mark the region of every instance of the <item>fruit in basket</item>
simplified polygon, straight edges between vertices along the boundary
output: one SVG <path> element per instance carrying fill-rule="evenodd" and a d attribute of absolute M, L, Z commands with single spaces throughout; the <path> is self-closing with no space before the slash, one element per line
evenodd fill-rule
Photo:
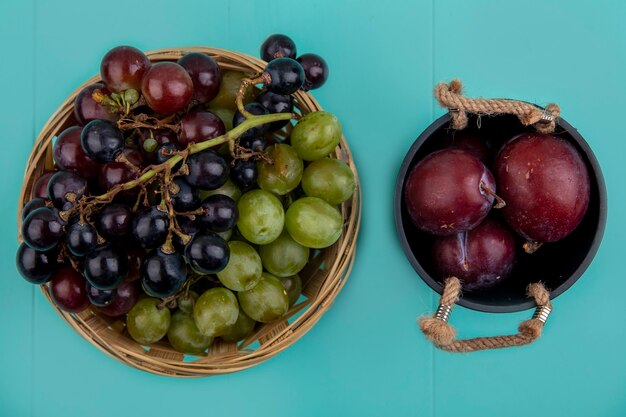
<path fill-rule="evenodd" d="M 173 313 L 171 317 L 171 322 L 167 333 L 167 337 L 172 347 L 178 351 L 189 354 L 198 354 L 206 350 L 213 343 L 213 337 L 202 334 L 195 323 L 192 315 L 179 310 Z"/>
<path fill-rule="evenodd" d="M 237 222 L 237 228 L 244 238 L 252 243 L 260 245 L 270 243 L 278 237 L 283 229 L 285 216 L 283 206 L 276 196 L 264 190 L 252 190 L 242 195 L 237 205 L 239 214 L 239 218 Z"/>
<path fill-rule="evenodd" d="M 86 254 L 84 261 L 84 274 L 86 279 L 95 287 L 99 289 L 108 290 L 116 288 L 124 279 L 128 272 L 128 256 L 119 246 L 110 243 L 106 243 L 96 247 Z"/>
<path fill-rule="evenodd" d="M 116 288 L 114 297 L 110 303 L 103 307 L 98 308 L 98 311 L 107 316 L 111 317 L 115 317 L 123 315 L 129 312 L 134 305 L 136 304 L 140 294 L 140 290 L 136 281 L 125 281 Z"/>
<path fill-rule="evenodd" d="M 97 307 L 104 307 L 111 304 L 116 295 L 116 289 L 104 290 L 93 287 L 88 281 L 86 284 L 87 299 L 88 298 L 91 304 Z"/>
<path fill-rule="evenodd" d="M 59 268 L 58 255 L 58 250 L 42 251 L 38 251 L 30 247 L 25 243 L 21 243 L 18 249 L 16 257 L 16 264 L 19 272 L 27 281 L 33 284 L 42 284 L 48 281 L 54 272 Z"/>
<path fill-rule="evenodd" d="M 260 54 L 262 59 L 268 62 L 274 59 L 283 57 L 294 58 L 296 57 L 297 51 L 295 43 L 291 38 L 286 35 L 280 34 L 273 34 L 267 37 L 260 47 Z"/>
<path fill-rule="evenodd" d="M 298 156 L 295 150 L 288 144 L 276 144 L 269 147 L 265 150 L 270 161 L 262 161 L 258 163 L 258 174 L 257 181 L 261 189 L 271 192 L 277 195 L 284 195 L 295 189 L 301 181 L 303 173 L 303 162 Z"/>
<path fill-rule="evenodd" d="M 59 134 L 53 148 L 55 164 L 62 170 L 71 171 L 79 175 L 88 180 L 96 178 L 100 170 L 99 164 L 87 156 L 81 145 L 81 133 L 83 129 L 78 126 L 71 126 Z"/>
<path fill-rule="evenodd" d="M 89 305 L 89 301 L 87 297 L 86 284 L 84 277 L 79 273 L 70 267 L 65 267 L 55 272 L 47 285 L 49 289 L 51 298 L 57 307 L 66 312 L 77 313 L 86 309 Z"/>
<path fill-rule="evenodd" d="M 171 314 L 169 309 L 159 305 L 161 300 L 154 298 L 143 298 L 138 301 L 128 313 L 127 318 L 127 328 L 132 338 L 140 344 L 147 345 L 154 343 L 162 339 L 167 333 L 170 326 L 171 318 Z"/>
<path fill-rule="evenodd" d="M 217 272 L 217 277 L 224 286 L 234 291 L 244 291 L 253 288 L 258 282 L 261 277 L 263 267 L 260 256 L 254 248 L 245 242 L 237 241 L 232 241 L 228 243 L 230 251 L 230 258 L 225 268 Z"/>
<path fill-rule="evenodd" d="M 302 186 L 303 190 L 307 196 L 320 198 L 332 205 L 338 205 L 349 199 L 352 195 L 356 186 L 354 175 L 352 171 L 345 162 L 336 159 L 328 158 L 324 158 L 312 162 L 305 168 L 302 178 Z"/>
<path fill-rule="evenodd" d="M 66 241 L 65 240 L 66 247 L 71 254 L 77 257 L 83 257 L 97 245 L 97 232 L 95 227 L 90 224 L 79 221 L 77 221 L 70 225 L 67 230 Z"/>
<path fill-rule="evenodd" d="M 229 260 L 230 254 L 230 250 L 225 240 L 215 233 L 208 231 L 202 231 L 195 234 L 188 244 L 185 247 L 184 255 L 191 268 L 202 274 L 210 274 L 218 272 L 224 269 Z"/>
<path fill-rule="evenodd" d="M 255 321 L 249 317 L 240 309 L 236 322 L 228 328 L 228 329 L 225 333 L 221 335 L 221 339 L 227 342 L 234 343 L 244 339 L 250 334 L 256 325 L 256 321 Z"/>
<path fill-rule="evenodd" d="M 305 197 L 295 201 L 288 209 L 285 215 L 285 226 L 287 231 L 294 240 L 301 245 L 311 248 L 319 249 L 328 247 L 335 243 L 339 238 L 341 234 L 343 225 L 343 219 L 341 213 L 335 208 L 327 203 L 323 200 L 316 197 Z"/>
<path fill-rule="evenodd" d="M 184 116 L 180 121 L 181 130 L 178 142 L 183 148 L 188 146 L 189 144 L 208 140 L 223 135 L 226 131 L 223 121 L 216 115 L 208 111 L 193 111 Z"/>
<path fill-rule="evenodd" d="M 74 107 L 74 115 L 77 121 L 81 126 L 97 119 L 116 121 L 120 116 L 112 109 L 102 105 L 93 98 L 93 93 L 105 95 L 110 93 L 102 83 L 95 83 L 84 88 L 76 97 Z"/>
<path fill-rule="evenodd" d="M 279 237 L 270 243 L 259 247 L 259 254 L 264 268 L 272 274 L 278 277 L 287 277 L 295 275 L 305 267 L 309 259 L 310 249 L 297 243 L 285 230 Z"/>
<path fill-rule="evenodd" d="M 27 245 L 32 248 L 39 251 L 46 251 L 53 248 L 62 240 L 65 235 L 65 230 L 67 223 L 59 217 L 58 210 L 46 207 L 41 207 L 31 212 L 24 220 L 22 224 L 22 237 Z"/>
<path fill-rule="evenodd" d="M 590 184 L 589 175 L 585 164 L 577 150 L 564 139 L 551 135 L 544 135 L 532 133 L 516 136 L 503 146 L 495 160 L 495 172 L 501 195 L 508 205 L 502 210 L 506 220 L 515 231 L 529 241 L 538 243 L 558 241 L 572 233 L 583 219 L 589 203 L 590 193 Z"/>
<path fill-rule="evenodd" d="M 313 161 L 327 156 L 337 148 L 342 136 L 341 126 L 337 118 L 333 115 L 323 111 L 306 114 L 296 125 L 293 130 L 291 136 L 291 144 L 301 158 L 306 161 Z"/>
<path fill-rule="evenodd" d="M 156 113 L 168 115 L 182 110 L 190 103 L 194 89 L 192 79 L 184 68 L 176 63 L 168 62 L 161 62 L 152 65 L 142 79 L 141 91 L 148 104 Z"/>
<path fill-rule="evenodd" d="M 187 279 L 187 268 L 183 256 L 176 252 L 165 251 L 163 248 L 158 248 L 149 253 L 143 263 L 141 271 L 143 289 L 147 294 L 155 297 L 164 298 L 171 296 L 178 292 Z"/>
<path fill-rule="evenodd" d="M 281 281 L 276 277 L 268 273 L 264 272 L 260 280 L 251 290 L 238 292 L 238 297 L 241 308 L 249 317 L 256 321 L 264 323 L 268 323 L 277 319 L 287 312 L 289 305 L 288 295 Z"/>
<path fill-rule="evenodd" d="M 239 312 L 239 307 L 236 296 L 229 290 L 225 288 L 214 288 L 206 291 L 199 297 L 194 307 L 193 316 L 196 324 L 203 335 L 212 337 L 219 336 L 226 333 L 230 327 L 236 322 Z"/>
<path fill-rule="evenodd" d="M 119 92 L 129 89 L 133 89 L 137 90 L 141 88 L 142 80 L 148 70 L 151 66 L 151 62 L 143 52 L 131 46 L 119 46 L 110 50 L 102 59 L 100 70 L 101 77 L 108 89 L 115 92 Z"/>
<path fill-rule="evenodd" d="M 287 292 L 289 304 L 289 306 L 293 306 L 298 300 L 302 292 L 302 282 L 300 276 L 297 274 L 285 277 L 276 276 L 282 282 L 283 286 Z"/>
<path fill-rule="evenodd" d="M 192 80 L 193 86 L 193 94 L 192 99 L 200 103 L 207 103 L 216 97 L 219 91 L 220 85 L 222 81 L 221 71 L 215 60 L 206 54 L 202 53 L 192 52 L 187 54 L 178 60 L 178 64 L 186 70 Z"/>
<path fill-rule="evenodd" d="M 302 66 L 305 74 L 305 80 L 303 88 L 306 91 L 319 88 L 325 83 L 328 78 L 329 72 L 328 66 L 325 60 L 317 54 L 307 53 L 298 57 L 297 60 Z"/>
<path fill-rule="evenodd" d="M 276 58 L 269 62 L 265 68 L 264 73 L 268 79 L 265 84 L 270 91 L 279 94 L 292 94 L 294 93 L 303 86 L 305 79 L 304 71 L 300 63 L 291 58 Z"/>

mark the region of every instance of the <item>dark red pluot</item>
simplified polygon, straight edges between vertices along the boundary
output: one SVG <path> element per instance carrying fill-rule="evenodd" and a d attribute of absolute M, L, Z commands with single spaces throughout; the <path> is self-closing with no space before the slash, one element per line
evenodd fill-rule
<path fill-rule="evenodd" d="M 507 203 L 503 211 L 506 220 L 515 231 L 530 241 L 539 242 L 552 242 L 560 240 L 572 233 L 581 222 L 587 210 L 590 196 L 590 185 L 589 174 L 585 164 L 577 150 L 565 140 L 556 136 L 531 133 L 526 133 L 515 137 L 505 144 L 498 154 L 495 161 L 495 172 L 499 186 L 499 194 Z"/>
<path fill-rule="evenodd" d="M 115 121 L 118 119 L 118 115 L 111 111 L 106 107 L 95 101 L 92 97 L 94 91 L 99 90 L 106 95 L 111 94 L 102 83 L 96 83 L 85 87 L 77 96 L 74 103 L 74 114 L 76 119 L 79 124 L 84 125 L 95 119 L 101 119 Z"/>
<path fill-rule="evenodd" d="M 418 228 L 436 235 L 449 235 L 472 229 L 478 225 L 487 215 L 493 203 L 494 197 L 486 192 L 486 187 L 494 192 L 496 188 L 494 178 L 487 168 L 473 155 L 466 151 L 458 149 L 445 149 L 433 153 L 427 156 L 414 166 L 407 178 L 404 192 L 406 206 L 413 222 Z"/>
<path fill-rule="evenodd" d="M 494 220 L 488 218 L 475 228 L 466 232 L 462 232 L 451 236 L 439 237 L 435 242 L 433 248 L 433 259 L 442 279 L 453 276 L 459 278 L 462 282 L 464 290 L 471 290 L 488 287 L 500 282 L 509 276 L 512 270 L 516 260 L 515 238 L 507 229 Z"/>
<path fill-rule="evenodd" d="M 98 311 L 107 316 L 114 317 L 126 314 L 135 305 L 139 298 L 140 292 L 137 281 L 126 281 L 117 286 L 116 293 L 111 303 L 103 307 L 99 307 Z"/>
<path fill-rule="evenodd" d="M 88 180 L 93 179 L 97 177 L 100 169 L 100 165 L 88 157 L 85 153 L 81 145 L 81 135 L 82 127 L 78 126 L 73 126 L 66 129 L 58 136 L 53 149 L 55 162 L 60 169 L 73 172 Z"/>
<path fill-rule="evenodd" d="M 170 62 L 161 62 L 154 65 L 148 70 L 143 79 L 141 89 L 144 97 L 150 106 L 155 112 L 163 114 L 172 114 L 184 109 L 190 102 L 193 91 L 193 84 L 189 75 L 185 69 L 176 63 Z"/>
<path fill-rule="evenodd" d="M 205 53 L 191 52 L 179 59 L 178 64 L 185 68 L 192 80 L 194 90 L 192 98 L 199 103 L 207 103 L 217 96 L 222 80 L 220 69 L 216 61 Z"/>
<path fill-rule="evenodd" d="M 32 198 L 37 198 L 35 197 L 46 199 L 48 198 L 48 183 L 50 179 L 55 173 L 55 171 L 50 172 L 46 172 L 39 177 L 35 182 L 32 189 Z"/>
<path fill-rule="evenodd" d="M 144 53 L 138 49 L 130 46 L 119 46 L 108 51 L 101 61 L 101 77 L 109 90 L 116 92 L 126 90 L 131 88 L 140 91 L 142 80 L 147 71 L 151 66 L 150 61 Z"/>
<path fill-rule="evenodd" d="M 488 164 L 490 160 L 490 155 L 489 148 L 485 140 L 476 134 L 461 132 L 463 131 L 455 131 L 454 135 L 450 135 L 443 140 L 444 147 L 447 147 L 465 150 L 471 153 L 479 159 L 484 164 Z"/>
<path fill-rule="evenodd" d="M 56 272 L 48 284 L 51 296 L 56 306 L 67 312 L 77 313 L 86 309 L 90 305 L 86 291 L 86 280 L 82 275 L 69 266 Z"/>
<path fill-rule="evenodd" d="M 179 140 L 178 140 L 182 148 L 186 148 L 189 144 L 208 140 L 224 134 L 225 132 L 225 126 L 221 119 L 213 113 L 206 111 L 195 111 L 189 113 L 182 118 L 181 123 L 181 130 Z"/>

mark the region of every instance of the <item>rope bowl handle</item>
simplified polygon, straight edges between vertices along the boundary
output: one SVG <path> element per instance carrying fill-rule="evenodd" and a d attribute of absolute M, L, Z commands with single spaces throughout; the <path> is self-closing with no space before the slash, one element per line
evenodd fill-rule
<path fill-rule="evenodd" d="M 552 309 L 548 290 L 540 283 L 533 283 L 528 286 L 527 291 L 528 296 L 533 298 L 537 306 L 533 317 L 520 323 L 517 334 L 510 335 L 482 337 L 460 340 L 456 338 L 456 329 L 448 323 L 452 309 L 460 297 L 462 287 L 459 278 L 451 277 L 445 280 L 443 290 L 437 311 L 432 317 L 422 317 L 418 319 L 419 327 L 426 337 L 439 349 L 450 352 L 470 352 L 503 348 L 526 345 L 535 341 L 541 336 L 544 325 Z"/>

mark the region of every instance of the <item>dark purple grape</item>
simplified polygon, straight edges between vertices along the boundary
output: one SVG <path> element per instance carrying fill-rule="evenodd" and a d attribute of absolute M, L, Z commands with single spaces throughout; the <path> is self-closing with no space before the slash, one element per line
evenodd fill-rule
<path fill-rule="evenodd" d="M 85 154 L 81 144 L 81 136 L 82 128 L 78 126 L 73 126 L 66 129 L 58 136 L 53 148 L 54 160 L 56 164 L 61 170 L 70 171 L 90 181 L 98 176 L 100 165 Z"/>
<path fill-rule="evenodd" d="M 139 298 L 140 294 L 140 290 L 136 281 L 125 281 L 120 284 L 115 291 L 115 295 L 110 303 L 104 307 L 99 307 L 98 311 L 107 316 L 112 317 L 120 316 L 127 313 L 135 305 Z"/>
<path fill-rule="evenodd" d="M 97 218 L 97 224 L 99 232 L 105 237 L 114 239 L 126 236 L 130 230 L 133 215 L 130 207 L 126 205 L 117 203 L 112 203 L 101 210 Z"/>
<path fill-rule="evenodd" d="M 57 307 L 64 311 L 74 313 L 78 313 L 86 309 L 89 305 L 89 301 L 87 297 L 85 285 L 85 278 L 71 267 L 65 267 L 54 273 L 48 285 L 51 297 Z"/>
<path fill-rule="evenodd" d="M 151 62 L 145 54 L 136 48 L 129 46 L 118 46 L 108 51 L 102 60 L 100 69 L 101 77 L 111 91 L 118 92 L 130 89 L 140 90 L 143 77 L 147 71 L 151 66 Z"/>
<path fill-rule="evenodd" d="M 170 223 L 169 218 L 167 213 L 158 209 L 155 205 L 144 209 L 136 214 L 132 221 L 131 232 L 134 239 L 140 246 L 146 249 L 151 249 L 156 248 L 164 244 L 166 240 Z"/>
<path fill-rule="evenodd" d="M 227 265 L 230 255 L 230 250 L 226 241 L 216 234 L 211 232 L 199 232 L 194 236 L 185 249 L 185 257 L 187 261 L 193 269 L 201 273 L 215 273 L 220 271 Z"/>
<path fill-rule="evenodd" d="M 244 148 L 248 149 L 252 151 L 260 152 L 266 149 L 268 144 L 265 138 L 261 136 L 257 137 L 242 137 L 239 141 L 239 145 Z"/>
<path fill-rule="evenodd" d="M 97 239 L 98 237 L 96 229 L 90 224 L 78 221 L 68 226 L 66 237 L 66 246 L 71 254 L 77 257 L 83 257 L 97 245 Z"/>
<path fill-rule="evenodd" d="M 81 135 L 81 146 L 87 157 L 97 162 L 102 163 L 110 162 L 114 161 L 116 156 L 124 150 L 125 142 L 123 134 L 114 124 L 109 121 L 97 119 L 90 122 L 83 128 Z"/>
<path fill-rule="evenodd" d="M 230 177 L 231 179 L 240 189 L 245 190 L 252 188 L 256 184 L 256 180 L 258 175 L 257 166 L 255 162 L 251 160 L 236 160 L 231 170 Z"/>
<path fill-rule="evenodd" d="M 172 184 L 179 190 L 176 192 L 171 192 L 171 196 L 174 209 L 179 212 L 183 212 L 192 211 L 200 207 L 201 202 L 199 190 L 194 187 L 192 187 L 184 178 L 178 177 L 173 180 Z"/>
<path fill-rule="evenodd" d="M 86 291 L 87 297 L 92 305 L 99 307 L 104 307 L 112 303 L 115 297 L 116 293 L 116 289 L 105 290 L 99 289 L 93 286 L 88 282 L 86 282 Z"/>
<path fill-rule="evenodd" d="M 180 231 L 191 238 L 198 232 L 201 230 L 200 224 L 194 219 L 193 220 L 186 216 L 178 216 L 177 221 Z M 172 242 L 176 250 L 181 253 L 184 253 L 184 249 L 186 245 L 178 234 L 173 234 Z"/>
<path fill-rule="evenodd" d="M 128 270 L 128 256 L 121 248 L 113 244 L 109 243 L 96 247 L 85 256 L 84 263 L 84 274 L 87 280 L 96 288 L 106 290 L 110 290 L 115 288 L 126 278 Z"/>
<path fill-rule="evenodd" d="M 33 211 L 27 216 L 22 225 L 22 236 L 26 244 L 32 248 L 41 251 L 46 251 L 52 249 L 62 240 L 65 235 L 65 228 L 67 223 L 60 218 L 58 210 L 44 207 Z"/>
<path fill-rule="evenodd" d="M 193 85 L 191 77 L 183 67 L 173 62 L 160 62 L 153 65 L 146 73 L 143 79 L 141 89 L 142 93 L 148 104 L 156 113 L 165 114 L 173 114 L 186 108 L 190 102 L 193 92 Z"/>
<path fill-rule="evenodd" d="M 214 194 L 204 199 L 201 206 L 203 211 L 203 213 L 197 216 L 197 221 L 204 227 L 213 232 L 224 232 L 233 228 L 237 222 L 238 214 L 237 206 L 234 200 L 230 197 L 220 194 Z"/>
<path fill-rule="evenodd" d="M 172 157 L 173 153 L 180 150 L 179 144 L 171 142 L 173 143 L 167 143 L 159 146 L 156 151 L 155 156 L 156 154 L 156 163 L 159 164 L 163 163 L 168 160 Z"/>
<path fill-rule="evenodd" d="M 128 256 L 128 268 L 127 281 L 137 281 L 140 277 L 140 272 L 141 266 L 146 255 L 146 252 L 141 248 L 134 246 L 134 242 L 130 239 L 125 242 L 125 248 L 127 252 Z"/>
<path fill-rule="evenodd" d="M 250 138 L 260 136 L 266 133 L 270 129 L 270 124 L 262 124 L 264 125 L 257 126 L 246 131 L 241 137 L 244 138 Z M 265 115 L 270 113 L 262 104 L 256 102 L 252 102 L 247 104 L 244 106 L 245 110 L 254 115 Z M 239 111 L 236 111 L 233 118 L 233 127 L 236 127 L 247 120 Z"/>
<path fill-rule="evenodd" d="M 185 115 L 181 120 L 180 124 L 181 128 L 179 142 L 184 149 L 192 143 L 202 142 L 223 135 L 226 130 L 223 122 L 218 116 L 208 111 L 192 111 Z"/>
<path fill-rule="evenodd" d="M 59 171 L 50 178 L 48 185 L 48 197 L 52 202 L 54 206 L 60 210 L 68 210 L 88 192 L 87 185 L 87 181 L 83 178 L 72 172 L 64 171 Z"/>
<path fill-rule="evenodd" d="M 222 78 L 220 69 L 216 61 L 206 54 L 195 52 L 188 53 L 178 60 L 178 64 L 182 66 L 187 72 L 191 78 L 193 85 L 193 94 L 192 99 L 200 103 L 207 103 L 217 96 L 220 88 Z"/>
<path fill-rule="evenodd" d="M 115 112 L 95 101 L 92 97 L 95 90 L 99 90 L 104 95 L 109 95 L 110 93 L 103 84 L 97 83 L 85 87 L 77 96 L 74 103 L 74 114 L 76 119 L 80 125 L 84 125 L 93 120 L 99 119 L 112 121 L 116 121 L 119 117 Z"/>
<path fill-rule="evenodd" d="M 326 81 L 329 74 L 329 70 L 326 61 L 320 56 L 316 54 L 308 53 L 300 56 L 297 60 L 302 66 L 305 76 L 305 81 L 302 88 L 305 91 L 316 89 L 322 86 Z"/>
<path fill-rule="evenodd" d="M 293 40 L 287 36 L 282 34 L 272 34 L 261 44 L 260 51 L 260 55 L 262 59 L 268 62 L 273 60 L 273 59 L 285 57 L 291 58 L 295 58 L 297 54 L 296 46 Z"/>
<path fill-rule="evenodd" d="M 190 156 L 187 160 L 187 164 L 189 168 L 189 174 L 185 177 L 187 181 L 191 186 L 203 189 L 210 190 L 216 189 L 225 184 L 229 176 L 229 167 L 222 156 L 213 151 L 209 150 L 203 152 L 197 153 Z"/>
<path fill-rule="evenodd" d="M 18 249 L 16 257 L 16 265 L 18 270 L 24 279 L 30 283 L 39 285 L 49 281 L 52 275 L 60 266 L 58 259 L 59 251 L 54 249 L 49 251 L 38 251 L 29 247 L 23 242 Z"/>
<path fill-rule="evenodd" d="M 151 252 L 146 258 L 142 266 L 141 274 L 144 291 L 149 295 L 161 298 L 169 297 L 179 291 L 187 278 L 187 269 L 184 257 L 178 253 L 165 253 L 160 247 Z"/>
<path fill-rule="evenodd" d="M 39 198 L 48 199 L 48 185 L 49 179 L 56 173 L 54 172 L 47 172 L 42 174 L 35 182 L 32 189 L 32 198 Z"/>
<path fill-rule="evenodd" d="M 46 200 L 42 198 L 36 197 L 35 197 L 25 204 L 23 208 L 21 214 L 22 220 L 26 218 L 30 213 L 36 209 L 43 207 L 46 207 Z"/>
<path fill-rule="evenodd" d="M 293 96 L 277 94 L 270 91 L 265 91 L 257 97 L 255 101 L 259 103 L 268 110 L 269 114 L 282 113 L 289 113 L 293 111 Z M 286 120 L 282 121 L 271 122 L 269 130 L 272 131 L 277 131 L 287 125 L 289 121 Z"/>
<path fill-rule="evenodd" d="M 291 58 L 277 58 L 268 63 L 265 69 L 264 74 L 270 78 L 266 83 L 267 89 L 275 93 L 286 95 L 292 94 L 302 87 L 305 80 L 305 74 L 301 65 L 295 60 Z"/>

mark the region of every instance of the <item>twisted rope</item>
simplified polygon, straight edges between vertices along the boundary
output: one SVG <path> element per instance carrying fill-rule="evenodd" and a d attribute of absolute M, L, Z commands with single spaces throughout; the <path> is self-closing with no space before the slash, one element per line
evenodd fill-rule
<path fill-rule="evenodd" d="M 436 98 L 441 106 L 449 109 L 452 120 L 452 128 L 459 130 L 463 129 L 467 126 L 468 120 L 467 113 L 492 116 L 502 114 L 509 114 L 516 115 L 524 126 L 534 125 L 535 129 L 541 133 L 551 133 L 555 130 L 556 120 L 560 115 L 560 107 L 555 104 L 548 104 L 544 109 L 529 103 L 515 100 L 501 99 L 468 98 L 462 95 L 462 84 L 460 80 L 456 79 L 447 84 L 441 81 L 435 88 L 434 93 Z"/>
<path fill-rule="evenodd" d="M 531 319 L 523 321 L 518 328 L 518 333 L 513 335 L 484 337 L 462 340 L 456 340 L 456 330 L 447 321 L 450 311 L 458 300 L 461 293 L 461 284 L 458 278 L 453 277 L 446 279 L 438 310 L 433 317 L 423 317 L 418 320 L 420 328 L 426 337 L 438 348 L 450 352 L 469 352 L 519 346 L 530 344 L 540 337 L 546 320 L 552 309 L 548 290 L 540 283 L 529 284 L 527 291 L 528 296 L 533 298 L 537 306 L 535 313 Z"/>

